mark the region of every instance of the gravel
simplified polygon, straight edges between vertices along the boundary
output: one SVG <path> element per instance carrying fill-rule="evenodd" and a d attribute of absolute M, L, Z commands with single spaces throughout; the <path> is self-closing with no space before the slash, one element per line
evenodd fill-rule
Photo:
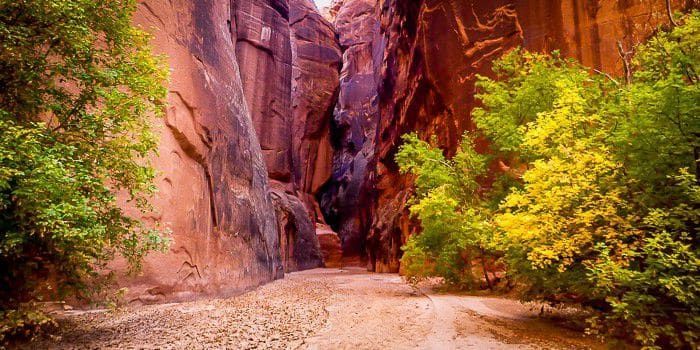
<path fill-rule="evenodd" d="M 243 295 L 227 299 L 203 300 L 192 302 L 134 307 L 112 312 L 87 313 L 62 317 L 60 321 L 62 330 L 56 339 L 47 339 L 31 344 L 31 348 L 66 349 L 201 349 L 224 348 L 247 349 L 294 349 L 300 347 L 308 337 L 325 324 L 328 315 L 325 309 L 332 292 L 324 281 L 309 283 L 303 280 L 289 278 L 268 284 Z"/>

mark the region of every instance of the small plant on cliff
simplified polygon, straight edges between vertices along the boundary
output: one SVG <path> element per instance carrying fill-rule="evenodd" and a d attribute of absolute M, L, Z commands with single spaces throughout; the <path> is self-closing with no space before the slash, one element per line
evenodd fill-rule
<path fill-rule="evenodd" d="M 143 212 L 149 211 L 148 198 L 153 192 L 154 171 L 144 159 L 156 149 L 157 139 L 150 125 L 151 119 L 161 116 L 166 90 L 167 69 L 148 47 L 149 36 L 131 25 L 131 19 L 137 5 L 135 0 L 0 0 L 0 310 L 11 310 L 26 302 L 73 293 L 85 295 L 87 280 L 96 274 L 97 269 L 116 254 L 123 255 L 133 268 L 138 268 L 142 257 L 150 250 L 163 247 L 166 242 L 160 232 L 127 215 L 117 203 L 117 193 Z"/>

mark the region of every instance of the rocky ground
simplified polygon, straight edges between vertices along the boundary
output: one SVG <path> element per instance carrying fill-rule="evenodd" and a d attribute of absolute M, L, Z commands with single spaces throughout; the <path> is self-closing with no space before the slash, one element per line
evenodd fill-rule
<path fill-rule="evenodd" d="M 604 348 L 601 344 L 551 322 L 536 318 L 536 312 L 518 302 L 507 299 L 437 294 L 427 288 L 417 289 L 405 284 L 399 276 L 391 274 L 371 274 L 358 270 L 319 269 L 287 275 L 285 279 L 264 286 L 254 291 L 234 298 L 140 307 L 107 312 L 75 313 L 62 316 L 61 322 L 64 328 L 58 339 L 47 339 L 31 344 L 31 348 L 70 349 L 362 349 L 583 349 Z"/>

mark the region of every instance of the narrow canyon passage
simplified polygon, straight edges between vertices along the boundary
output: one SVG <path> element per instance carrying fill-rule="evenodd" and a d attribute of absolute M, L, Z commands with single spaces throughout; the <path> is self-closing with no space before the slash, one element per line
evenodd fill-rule
<path fill-rule="evenodd" d="M 456 151 L 463 132 L 473 128 L 477 75 L 492 76 L 491 62 L 517 46 L 534 51 L 557 50 L 596 69 L 613 74 L 622 70 L 615 47 L 619 38 L 628 46 L 649 33 L 650 22 L 635 31 L 636 21 L 646 21 L 647 15 L 665 13 L 657 4 L 602 2 L 587 7 L 570 0 L 553 7 L 541 0 L 517 1 L 332 0 L 320 8 L 311 0 L 179 0 L 175 1 L 141 0 L 133 22 L 153 34 L 153 51 L 166 57 L 171 73 L 166 113 L 159 128 L 161 141 L 153 165 L 159 175 L 152 203 L 155 212 L 140 219 L 159 222 L 172 233 L 168 251 L 147 255 L 140 276 L 128 276 L 119 262 L 113 266 L 118 275 L 114 291 L 125 287 L 127 302 L 149 304 L 233 295 L 283 277 L 284 273 L 320 267 L 362 266 L 373 272 L 399 273 L 404 243 L 421 228 L 407 208 L 414 193 L 414 178 L 400 171 L 395 159 L 404 134 L 414 133 L 423 140 L 432 138 L 448 155 Z M 576 40 L 565 40 L 561 33 L 571 33 Z"/>
<path fill-rule="evenodd" d="M 603 346 L 578 333 L 536 318 L 537 312 L 515 301 L 497 298 L 436 294 L 427 288 L 417 289 L 405 283 L 398 275 L 368 273 L 359 269 L 316 269 L 288 274 L 284 280 L 279 280 L 237 297 L 158 305 L 109 311 L 65 313 L 60 317 L 64 330 L 57 340 L 47 340 L 31 346 L 35 348 L 66 349 L 141 349 L 146 348 L 201 349 L 222 348 L 245 349 L 595 349 Z"/>
<path fill-rule="evenodd" d="M 119 18 L 150 35 L 149 49 L 163 61 L 162 100 L 149 99 L 154 137 L 152 154 L 132 145 L 127 135 L 112 141 L 113 135 L 89 124 L 76 128 L 76 136 L 98 134 L 150 166 L 138 172 L 110 168 L 100 144 L 80 141 L 91 153 L 82 160 L 72 132 L 62 132 L 64 118 L 47 102 L 27 119 L 28 136 L 40 123 L 48 145 L 65 138 L 67 152 L 50 149 L 50 157 L 14 157 L 14 149 L 25 148 L 24 134 L 0 130 L 13 137 L 7 148 L 0 139 L 0 158 L 5 157 L 11 171 L 4 171 L 0 159 L 0 292 L 8 290 L 7 307 L 0 298 L 0 320 L 26 304 L 55 316 L 60 326 L 55 334 L 21 346 L 29 349 L 599 349 L 607 346 L 567 325 L 578 324 L 581 313 L 618 308 L 612 299 L 600 295 L 631 296 L 659 309 L 677 309 L 649 301 L 672 299 L 669 305 L 696 305 L 698 133 L 671 119 L 688 104 L 687 121 L 697 124 L 697 65 L 662 85 L 679 90 L 691 81 L 687 101 L 652 84 L 632 86 L 635 48 L 665 25 L 679 30 L 674 11 L 700 8 L 700 0 L 125 0 L 134 10 Z M 53 85 L 80 88 L 110 103 L 84 103 L 85 114 L 70 105 L 66 119 L 129 114 L 140 106 L 113 102 L 93 81 L 74 85 L 70 79 L 44 79 L 53 92 Z M 555 317 L 540 317 L 541 304 L 522 304 L 514 299 L 520 294 L 552 302 L 584 305 L 573 314 L 558 310 Z M 475 289 L 476 295 L 441 292 L 428 282 L 415 287 L 405 276 L 440 276 L 450 287 Z M 53 32 L 12 9 L 12 20 L 49 34 L 27 56 L 53 49 Z M 668 284 L 644 260 L 669 255 Z M 150 205 L 129 197 L 132 178 L 143 179 Z M 542 75 L 529 65 L 540 53 L 556 58 Z M 127 127 L 138 122 L 106 122 L 120 131 L 117 134 L 141 134 Z M 114 96 L 125 94 L 110 69 L 99 77 L 114 83 Z M 93 204 L 83 187 L 93 186 L 106 205 Z M 635 337 L 622 325 L 638 319 L 626 315 L 614 336 Z M 10 103 L 0 90 L 0 124 Z M 89 167 L 101 163 L 105 174 L 115 173 L 127 180 L 117 181 Z M 34 172 L 42 185 L 22 190 Z M 110 36 L 93 35 L 98 52 Z M 678 164 L 659 155 L 685 154 Z M 637 298 L 635 287 L 659 299 Z M 64 70 L 48 52 L 41 59 Z M 62 59 L 82 62 L 70 49 Z M 142 236 L 154 227 L 163 237 Z M 650 158 L 674 172 L 660 172 Z M 34 327 L 20 318 L 18 329 Z M 655 195 L 677 181 L 665 196 Z M 104 104 L 118 112 L 99 112 Z M 57 295 L 64 285 L 73 293 Z M 20 1 L 21 7 L 42 1 Z"/>

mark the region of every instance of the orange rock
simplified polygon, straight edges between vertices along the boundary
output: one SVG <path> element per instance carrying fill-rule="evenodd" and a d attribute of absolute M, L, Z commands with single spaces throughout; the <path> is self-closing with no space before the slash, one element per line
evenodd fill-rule
<path fill-rule="evenodd" d="M 130 301 L 157 302 L 168 300 L 188 299 L 196 295 L 225 295 L 234 294 L 282 276 L 283 271 L 279 251 L 279 236 L 272 202 L 269 195 L 268 177 L 262 153 L 245 99 L 235 48 L 235 18 L 230 17 L 228 0 L 174 0 L 170 1 L 144 0 L 140 4 L 133 22 L 154 34 L 153 45 L 157 53 L 166 55 L 171 72 L 168 102 L 165 118 L 157 125 L 161 135 L 158 156 L 152 160 L 160 175 L 157 184 L 159 191 L 153 201 L 155 212 L 143 219 L 148 222 L 158 221 L 172 231 L 172 244 L 168 252 L 150 254 L 146 259 L 142 273 L 134 277 L 118 277 L 118 284 L 129 288 L 127 297 Z M 112 267 L 122 271 L 124 262 L 116 261 Z"/>
<path fill-rule="evenodd" d="M 316 231 L 320 244 L 323 257 L 324 265 L 327 268 L 340 268 L 343 264 L 343 255 L 340 238 L 338 236 L 331 228 L 326 225 L 321 224 L 317 224 Z"/>

